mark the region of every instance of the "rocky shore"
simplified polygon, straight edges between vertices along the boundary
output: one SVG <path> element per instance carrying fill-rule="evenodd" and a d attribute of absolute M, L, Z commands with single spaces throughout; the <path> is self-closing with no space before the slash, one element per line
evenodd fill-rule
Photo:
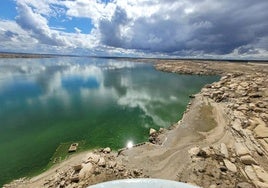
<path fill-rule="evenodd" d="M 193 172 L 197 176 L 207 176 L 208 182 L 214 179 L 216 181 L 205 184 L 205 182 L 198 185 L 208 187 L 217 187 L 221 184 L 221 187 L 268 187 L 268 94 L 268 65 L 224 63 L 222 62 L 217 63 L 207 62 L 188 62 L 178 63 L 165 64 L 161 63 L 156 66 L 158 70 L 169 71 L 180 73 L 207 75 L 214 74 L 218 74 L 222 75 L 220 81 L 210 85 L 206 85 L 198 95 L 198 97 L 206 98 L 212 103 L 216 103 L 224 109 L 225 122 L 219 122 L 217 126 L 224 126 L 226 136 L 228 140 L 219 141 L 202 147 L 194 147 L 189 150 L 193 162 L 201 162 L 205 166 L 197 169 L 193 166 Z M 182 178 L 181 180 L 187 181 L 187 179 Z M 214 163 L 214 167 L 210 166 Z M 214 172 L 211 173 L 212 168 Z"/>
<path fill-rule="evenodd" d="M 83 187 L 105 181 L 117 179 L 147 177 L 167 179 L 184 182 L 203 187 L 235 187 L 244 188 L 259 187 L 268 187 L 268 64 L 236 63 L 200 61 L 158 60 L 155 66 L 158 70 L 183 74 L 216 75 L 221 75 L 221 80 L 210 85 L 206 85 L 198 94 L 191 96 L 191 100 L 183 117 L 179 122 L 168 129 L 150 130 L 149 141 L 131 148 L 125 148 L 113 153 L 110 148 L 106 148 L 79 154 L 54 167 L 43 174 L 33 178 L 16 180 L 4 187 L 8 188 L 13 187 Z"/>

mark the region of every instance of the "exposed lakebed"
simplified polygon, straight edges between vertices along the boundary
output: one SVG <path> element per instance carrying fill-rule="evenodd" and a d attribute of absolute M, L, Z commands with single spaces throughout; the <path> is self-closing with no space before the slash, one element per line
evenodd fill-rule
<path fill-rule="evenodd" d="M 189 95 L 199 92 L 204 85 L 218 80 L 218 76 L 202 76 L 182 75 L 161 72 L 154 69 L 152 64 L 108 59 L 78 58 L 64 58 L 23 59 L 0 59 L 0 168 L 0 185 L 10 180 L 37 172 L 45 168 L 61 143 L 80 142 L 83 149 L 88 149 L 108 146 L 115 149 L 125 147 L 128 142 L 139 143 L 147 140 L 149 128 L 167 127 L 180 119 L 189 101 Z"/>

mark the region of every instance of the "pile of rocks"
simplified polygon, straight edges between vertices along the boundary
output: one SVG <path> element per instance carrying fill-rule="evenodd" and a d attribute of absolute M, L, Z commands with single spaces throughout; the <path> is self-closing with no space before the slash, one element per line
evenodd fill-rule
<path fill-rule="evenodd" d="M 147 177 L 143 174 L 143 170 L 141 169 L 128 170 L 123 164 L 117 161 L 114 153 L 111 153 L 111 148 L 107 148 L 103 149 L 97 150 L 88 153 L 82 161 L 82 162 L 69 168 L 69 169 L 61 172 L 57 172 L 55 176 L 51 178 L 46 180 L 43 187 L 68 187 L 72 188 L 77 187 L 86 187 L 86 186 L 106 181 L 114 180 L 115 179 L 130 178 Z"/>
<path fill-rule="evenodd" d="M 193 170 L 188 173 L 191 174 L 193 183 L 198 185 L 202 185 L 205 187 L 226 187 L 224 186 L 233 187 L 268 187 L 268 174 L 251 155 L 251 153 L 246 147 L 243 143 L 236 143 L 234 147 L 227 147 L 225 143 L 222 143 L 218 145 L 214 145 L 207 147 L 201 148 L 197 146 L 192 148 L 188 151 L 192 159 L 192 163 L 186 168 Z M 179 177 L 179 181 L 189 181 L 189 177 Z"/>
<path fill-rule="evenodd" d="M 152 128 L 150 128 L 149 133 L 149 139 L 148 139 L 150 143 L 155 144 L 161 145 L 164 139 L 164 135 L 163 134 L 166 130 L 164 128 L 160 128 L 158 131 Z"/>
<path fill-rule="evenodd" d="M 246 180 L 257 187 L 268 187 L 268 172 L 267 174 L 268 166 L 268 114 L 268 82 L 266 73 L 252 73 L 247 75 L 241 74 L 228 74 L 222 78 L 219 82 L 209 85 L 202 89 L 201 93 L 202 95 L 210 98 L 216 102 L 226 106 L 226 112 L 229 118 L 229 124 L 230 128 L 229 130 L 232 134 L 236 142 L 234 146 L 229 149 L 232 153 L 233 158 L 223 160 L 224 165 L 229 171 L 241 173 Z"/>

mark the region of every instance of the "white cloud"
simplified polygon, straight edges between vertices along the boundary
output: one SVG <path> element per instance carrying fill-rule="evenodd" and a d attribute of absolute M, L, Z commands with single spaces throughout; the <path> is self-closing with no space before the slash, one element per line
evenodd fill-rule
<path fill-rule="evenodd" d="M 36 12 L 30 7 L 26 4 L 21 3 L 17 3 L 18 7 L 18 15 L 16 18 L 17 23 L 22 27 L 20 28 L 22 28 L 30 33 L 32 37 L 36 38 L 40 43 L 45 44 L 56 46 L 71 46 L 71 44 L 63 37 L 57 32 L 52 30 L 49 28 L 47 19 L 41 15 L 42 14 Z"/>
<path fill-rule="evenodd" d="M 81 34 L 78 28 L 76 28 L 77 33 L 69 33 L 65 32 L 64 28 L 60 28 L 50 27 L 49 24 L 48 19 L 46 14 L 50 14 L 50 10 L 46 12 L 42 9 L 48 7 L 51 2 L 55 3 L 57 1 L 33 1 L 23 0 L 17 2 L 18 17 L 16 17 L 16 21 L 6 20 L 0 20 L 0 37 L 1 41 L 0 46 L 1 51 L 25 52 L 38 53 L 72 53 L 76 48 L 89 50 L 98 45 L 99 42 L 97 40 L 94 31 L 90 34 Z M 40 9 L 35 8 L 39 7 Z"/>
<path fill-rule="evenodd" d="M 74 1 L 68 0 L 64 0 L 59 2 L 59 4 L 64 6 L 67 8 L 66 15 L 72 17 L 83 17 L 90 18 L 93 20 L 94 24 L 98 24 L 99 19 L 104 19 L 102 18 L 110 19 L 111 15 L 112 15 L 115 8 L 115 4 L 113 3 L 109 3 L 106 5 L 98 0 L 89 0 L 91 1 L 85 0 L 80 0 Z"/>
<path fill-rule="evenodd" d="M 94 54 L 136 54 L 148 56 L 152 55 L 163 56 L 161 55 L 189 56 L 216 55 L 224 57 L 226 54 L 235 55 L 236 49 L 245 48 L 242 46 L 249 46 L 257 50 L 250 50 L 248 55 L 264 57 L 268 56 L 267 49 L 268 51 L 267 41 L 268 39 L 266 19 L 268 15 L 267 11 L 268 7 L 266 0 L 261 0 L 257 2 L 251 0 L 245 1 L 241 0 L 233 1 L 229 0 L 223 1 L 205 0 L 201 1 L 191 0 L 182 0 L 178 1 L 170 0 L 117 0 L 109 1 L 105 3 L 99 0 L 17 0 L 17 8 L 18 12 L 17 21 L 18 26 L 14 26 L 6 31 L 0 30 L 0 38 L 5 42 L 0 44 L 1 49 L 13 49 L 28 50 L 32 45 L 32 50 L 38 50 L 41 52 L 75 53 L 79 52 L 90 52 Z M 74 18 L 90 18 L 93 26 L 89 34 L 82 34 L 79 25 L 74 27 L 74 33 L 69 33 L 63 28 L 50 26 L 50 19 L 67 20 L 71 20 Z M 15 31 L 15 27 L 20 28 Z"/>
<path fill-rule="evenodd" d="M 22 51 L 31 49 L 37 42 L 37 40 L 33 38 L 30 37 L 27 32 L 22 29 L 16 22 L 7 20 L 0 20 L 0 41 L 1 41 L 0 45 L 0 49 L 3 51 L 9 51 L 20 50 Z"/>
<path fill-rule="evenodd" d="M 229 54 L 235 49 L 245 45 L 250 45 L 258 48 L 256 41 L 263 41 L 267 36 L 264 31 L 267 30 L 267 25 L 263 24 L 266 22 L 268 4 L 262 1 L 251 7 L 251 1 L 243 1 L 235 2 L 231 1 L 217 2 L 211 0 L 201 1 L 189 0 L 191 1 L 165 1 L 161 0 L 155 1 L 150 1 L 142 0 L 134 2 L 130 0 L 118 0 L 113 2 L 117 7 L 112 15 L 111 19 L 100 20 L 99 29 L 101 42 L 106 45 L 120 48 L 141 50 L 147 52 L 156 52 L 181 55 L 211 54 L 220 55 Z M 263 51 L 267 51 L 267 47 L 263 47 Z"/>

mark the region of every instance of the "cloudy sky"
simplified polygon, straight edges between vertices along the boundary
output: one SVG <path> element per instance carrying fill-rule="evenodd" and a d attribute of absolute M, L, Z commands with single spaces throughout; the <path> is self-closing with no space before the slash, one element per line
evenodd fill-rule
<path fill-rule="evenodd" d="M 0 51 L 75 54 L 88 55 L 122 55 L 155 56 L 196 57 L 243 58 L 268 59 L 268 0 L 226 0 L 222 1 L 212 0 L 0 0 Z"/>

